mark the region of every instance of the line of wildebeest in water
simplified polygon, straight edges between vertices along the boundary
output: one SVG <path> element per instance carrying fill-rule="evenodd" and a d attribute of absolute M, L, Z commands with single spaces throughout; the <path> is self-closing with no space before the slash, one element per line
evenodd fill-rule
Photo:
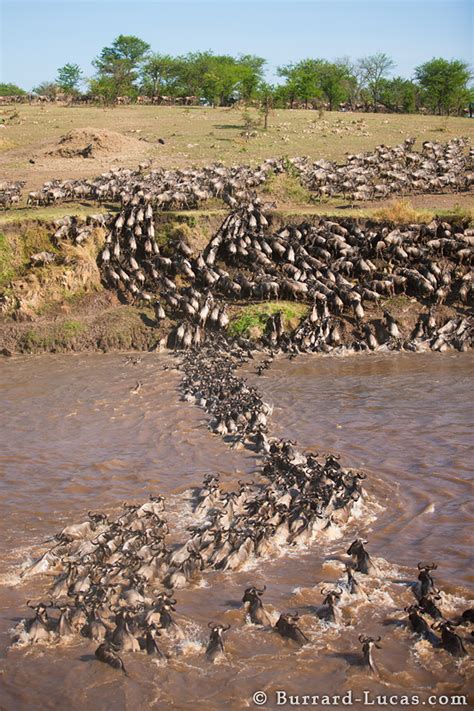
<path fill-rule="evenodd" d="M 227 167 L 218 163 L 199 168 L 177 169 L 161 168 L 150 170 L 151 160 L 141 163 L 138 170 L 121 168 L 108 171 L 92 179 L 55 179 L 47 181 L 40 189 L 28 192 L 26 206 L 44 206 L 70 201 L 90 200 L 100 202 L 119 201 L 124 205 L 132 201 L 137 192 L 142 191 L 157 209 L 190 209 L 199 207 L 212 198 L 221 199 L 231 207 L 235 207 L 247 192 L 263 184 L 276 174 L 289 173 L 297 177 L 306 188 L 319 198 L 339 196 L 351 201 L 384 199 L 390 196 L 429 193 L 464 192 L 470 190 L 474 182 L 474 149 L 467 150 L 468 138 L 454 138 L 445 144 L 429 141 L 424 142 L 420 151 L 414 150 L 415 139 L 409 139 L 394 147 L 378 146 L 371 152 L 348 155 L 345 163 L 339 164 L 323 159 L 312 161 L 306 157 L 268 159 L 256 167 L 241 165 Z M 5 209 L 21 203 L 25 181 L 0 182 L 0 207 Z"/>
<path fill-rule="evenodd" d="M 80 221 L 67 217 L 56 225 L 55 239 L 84 243 L 98 226 L 106 229 L 105 243 L 98 259 L 104 283 L 120 292 L 124 299 L 153 305 L 157 323 L 177 322 L 168 334 L 168 346 L 185 352 L 179 354 L 182 399 L 203 408 L 210 417 L 209 428 L 233 444 L 248 447 L 262 459 L 259 482 L 239 482 L 237 490 L 224 491 L 217 475 L 209 474 L 194 499 L 194 523 L 187 528 L 187 539 L 177 544 L 165 518 L 165 500 L 159 495 L 142 504 L 126 504 L 115 519 L 102 512 L 90 512 L 86 520 L 63 528 L 51 549 L 23 571 L 23 577 L 45 573 L 57 576 L 49 592 L 50 602 L 29 603 L 36 612 L 15 634 L 23 642 L 49 642 L 81 635 L 97 643 L 96 658 L 124 671 L 123 653 L 143 651 L 158 658 L 172 657 L 172 646 L 187 636 L 186 622 L 175 618 L 175 590 L 200 582 L 203 572 L 240 570 L 257 558 L 275 558 L 288 550 L 334 539 L 367 516 L 367 495 L 362 486 L 365 474 L 342 467 L 337 456 L 298 451 L 295 443 L 270 436 L 268 422 L 272 410 L 256 389 L 236 374 L 236 368 L 252 359 L 257 344 L 240 336 L 229 338 L 229 305 L 241 301 L 295 300 L 308 304 L 308 314 L 292 333 L 285 330 L 280 312 L 268 318 L 262 344 L 269 357 L 256 367 L 261 374 L 279 349 L 292 357 L 303 351 L 346 353 L 351 350 L 407 349 L 466 350 L 472 342 L 472 320 L 468 315 L 472 286 L 470 267 L 474 229 L 441 220 L 399 227 L 355 220 L 327 220 L 272 228 L 272 217 L 255 194 L 246 189 L 201 253 L 196 254 L 183 238 L 160 246 L 155 237 L 154 197 L 139 187 L 117 214 Z M 431 571 L 437 566 L 421 562 L 413 589 L 415 600 L 404 612 L 411 632 L 457 657 L 466 656 L 464 625 L 472 624 L 474 615 L 470 608 L 452 620 L 444 613 Z M 379 579 L 381 572 L 366 550 L 367 542 L 358 536 L 349 548 L 345 575 L 337 583 L 321 588 L 324 599 L 316 615 L 329 624 L 341 624 L 341 608 L 352 600 L 370 599 L 364 580 Z M 311 641 L 296 612 L 282 612 L 275 621 L 261 600 L 265 589 L 252 586 L 244 591 L 245 621 L 269 629 L 300 646 Z M 385 308 L 383 319 L 370 319 L 372 308 L 400 294 L 418 301 L 422 310 L 411 333 Z M 204 656 L 212 662 L 224 653 L 225 624 L 210 622 L 211 633 Z M 379 638 L 360 634 L 363 662 L 377 674 L 374 654 Z M 447 305 L 456 315 L 441 316 Z M 59 617 L 51 617 L 50 608 L 59 610 Z"/>
<path fill-rule="evenodd" d="M 269 436 L 268 420 L 272 410 L 256 389 L 235 373 L 237 368 L 253 358 L 252 351 L 217 334 L 207 344 L 181 355 L 178 367 L 183 373 L 180 389 L 183 400 L 203 408 L 210 418 L 209 428 L 224 437 L 226 442 L 249 448 L 263 459 L 258 482 L 238 482 L 238 488 L 224 491 L 216 474 L 208 474 L 193 496 L 194 522 L 187 527 L 187 539 L 179 544 L 172 543 L 163 496 L 152 496 L 142 504 L 125 504 L 115 519 L 102 512 L 90 512 L 84 521 L 64 527 L 55 537 L 55 544 L 21 573 L 24 578 L 37 574 L 57 575 L 45 602 L 27 603 L 36 613 L 17 628 L 16 639 L 26 644 L 66 641 L 80 635 L 96 643 L 95 658 L 127 674 L 123 654 L 141 652 L 160 660 L 171 660 L 188 633 L 186 620 L 176 617 L 176 590 L 198 583 L 205 572 L 240 570 L 257 558 L 274 559 L 288 551 L 340 537 L 348 524 L 354 525 L 366 515 L 367 496 L 362 484 L 365 474 L 342 467 L 338 456 L 299 451 L 294 442 Z M 431 576 L 436 564 L 419 562 L 417 580 L 411 583 L 415 601 L 405 608 L 405 624 L 410 633 L 457 658 L 465 657 L 468 629 L 474 622 L 474 610 L 465 610 L 455 619 L 447 619 L 439 605 L 440 592 Z M 342 625 L 341 608 L 357 599 L 372 604 L 366 582 L 384 577 L 366 548 L 367 541 L 357 537 L 348 549 L 344 576 L 338 581 L 322 587 L 323 600 L 315 615 L 327 625 Z M 298 611 L 283 612 L 277 616 L 265 608 L 262 598 L 266 588 L 252 585 L 243 592 L 244 623 L 273 632 L 291 644 L 300 646 L 312 643 L 310 633 L 302 629 Z M 212 620 L 204 656 L 210 663 L 225 657 L 224 636 L 231 626 Z M 373 656 L 381 637 L 368 636 L 365 631 L 360 633 L 361 661 L 374 675 L 381 673 Z M 51 610 L 57 610 L 60 617 L 51 617 Z"/>

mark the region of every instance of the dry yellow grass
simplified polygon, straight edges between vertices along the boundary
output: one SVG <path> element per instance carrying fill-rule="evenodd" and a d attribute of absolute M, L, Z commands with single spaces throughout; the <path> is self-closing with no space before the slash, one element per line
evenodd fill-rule
<path fill-rule="evenodd" d="M 462 118 L 413 115 L 329 113 L 320 118 L 317 111 L 291 110 L 277 110 L 272 115 L 268 131 L 259 130 L 255 138 L 245 141 L 241 135 L 243 122 L 241 109 L 128 106 L 111 108 L 51 106 L 18 106 L 18 120 L 2 129 L 0 152 L 1 173 L 7 178 L 28 180 L 27 188 L 33 188 L 52 177 L 69 178 L 92 176 L 111 168 L 125 165 L 133 168 L 146 156 L 152 158 L 155 166 L 178 167 L 205 164 L 214 161 L 255 164 L 269 157 L 307 155 L 314 159 L 323 157 L 341 162 L 347 153 L 367 151 L 382 143 L 392 146 L 410 136 L 416 137 L 419 146 L 423 140 L 445 141 L 455 136 L 465 135 L 474 138 L 474 121 Z M 136 139 L 137 152 L 111 154 L 93 159 L 52 157 L 44 155 L 68 131 L 88 127 L 113 130 Z M 164 139 L 165 145 L 158 144 L 159 138 Z"/>

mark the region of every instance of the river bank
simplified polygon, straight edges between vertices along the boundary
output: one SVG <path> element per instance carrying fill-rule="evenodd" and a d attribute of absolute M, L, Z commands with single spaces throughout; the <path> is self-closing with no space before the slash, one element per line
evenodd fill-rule
<path fill-rule="evenodd" d="M 180 321 L 180 314 L 168 310 L 164 319 L 156 320 L 152 300 L 137 300 L 105 280 L 101 260 L 108 229 L 101 214 L 79 214 L 71 220 L 81 229 L 87 231 L 87 239 L 80 243 L 55 237 L 60 222 L 54 215 L 16 221 L 0 219 L 0 282 L 1 290 L 0 349 L 4 354 L 15 353 L 68 352 L 163 349 L 169 342 L 169 337 Z M 177 244 L 185 242 L 193 259 L 197 259 L 225 220 L 225 211 L 216 210 L 163 213 L 156 219 L 156 241 L 165 256 L 174 263 L 180 256 Z M 262 300 L 251 296 L 244 298 L 234 295 L 226 299 L 229 315 L 228 334 L 243 335 L 256 343 L 260 340 L 270 316 L 281 311 L 285 320 L 284 328 L 291 335 L 308 314 L 310 304 L 306 298 L 302 302 L 288 301 L 284 298 Z M 342 226 L 350 221 L 363 230 L 378 230 L 381 234 L 400 229 L 405 230 L 410 219 L 426 223 L 430 214 L 410 212 L 403 218 L 398 205 L 398 216 L 404 220 L 397 223 L 359 216 L 358 211 L 346 217 L 322 215 L 319 211 L 270 209 L 267 213 L 273 232 L 303 225 L 316 227 L 323 221 Z M 366 318 L 381 321 L 384 310 L 389 309 L 407 340 L 414 328 L 421 311 L 428 311 L 429 300 L 404 292 L 381 294 L 377 303 L 363 302 Z M 436 308 L 440 323 L 467 314 L 466 305 L 450 297 Z M 438 225 L 444 224 L 455 233 L 464 231 L 470 222 L 466 212 L 461 212 L 438 218 Z M 354 321 L 346 311 L 341 322 L 341 345 L 349 347 L 354 340 Z M 173 278 L 178 289 L 190 287 L 194 281 L 177 270 Z M 410 261 L 416 268 L 416 259 Z"/>

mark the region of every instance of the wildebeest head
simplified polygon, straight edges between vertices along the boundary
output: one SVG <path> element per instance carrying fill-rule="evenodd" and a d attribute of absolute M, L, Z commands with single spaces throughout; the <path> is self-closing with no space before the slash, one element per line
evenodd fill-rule
<path fill-rule="evenodd" d="M 427 595 L 431 592 L 437 592 L 430 571 L 437 569 L 437 564 L 431 563 L 424 564 L 420 562 L 417 566 L 419 571 L 418 578 L 420 585 L 420 597 L 423 597 Z"/>
<path fill-rule="evenodd" d="M 352 543 L 347 551 L 346 550 L 347 555 L 356 556 L 361 553 L 365 551 L 364 544 L 365 546 L 368 542 L 367 540 L 363 540 L 358 538 Z"/>
<path fill-rule="evenodd" d="M 342 595 L 342 588 L 339 586 L 337 586 L 337 589 L 323 588 L 320 590 L 321 594 L 325 596 L 322 604 L 327 606 L 332 607 L 339 601 Z"/>
<path fill-rule="evenodd" d="M 266 590 L 266 585 L 264 585 L 263 589 L 260 590 L 253 586 L 246 589 L 243 596 L 242 601 L 244 603 L 246 602 L 253 603 L 257 601 L 261 603 L 260 598 Z"/>

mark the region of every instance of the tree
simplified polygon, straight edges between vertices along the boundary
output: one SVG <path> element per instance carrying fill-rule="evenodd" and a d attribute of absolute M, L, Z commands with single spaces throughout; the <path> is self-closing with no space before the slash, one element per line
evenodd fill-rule
<path fill-rule="evenodd" d="M 59 89 L 58 85 L 54 82 L 49 82 L 47 81 L 42 83 L 33 89 L 34 93 L 41 96 L 46 96 L 49 98 L 55 98 L 58 93 L 59 93 Z"/>
<path fill-rule="evenodd" d="M 384 53 L 378 53 L 373 55 L 363 58 L 358 61 L 362 86 L 367 89 L 372 100 L 374 112 L 377 112 L 378 104 L 380 100 L 380 93 L 382 85 L 382 81 L 395 66 L 395 64 L 391 58 Z"/>
<path fill-rule="evenodd" d="M 26 95 L 27 92 L 13 83 L 0 83 L 0 96 L 15 96 Z"/>
<path fill-rule="evenodd" d="M 181 76 L 182 72 L 182 65 L 180 61 L 169 55 L 155 54 L 150 55 L 142 67 L 141 78 L 142 76 L 142 86 L 146 93 L 153 96 L 172 93 Z"/>
<path fill-rule="evenodd" d="M 272 85 L 266 82 L 262 81 L 257 87 L 258 97 L 260 101 L 260 113 L 262 114 L 264 122 L 264 130 L 267 130 L 268 126 L 268 119 L 273 107 L 273 104 L 275 89 Z"/>
<path fill-rule="evenodd" d="M 248 102 L 255 98 L 259 92 L 259 85 L 263 80 L 263 70 L 266 60 L 260 57 L 253 55 L 244 55 L 239 58 L 238 63 L 238 73 L 240 77 L 238 88 L 240 97 L 245 101 Z"/>
<path fill-rule="evenodd" d="M 78 93 L 78 86 L 82 78 L 82 71 L 77 64 L 68 63 L 58 69 L 58 76 L 56 80 L 57 84 L 64 93 L 71 94 Z"/>
<path fill-rule="evenodd" d="M 318 84 L 323 94 L 329 105 L 330 112 L 340 103 L 346 100 L 349 95 L 347 83 L 350 77 L 346 67 L 342 65 L 325 61 L 321 61 L 320 65 L 317 72 L 318 76 Z"/>
<path fill-rule="evenodd" d="M 472 75 L 468 64 L 460 60 L 449 61 L 442 58 L 433 58 L 433 59 L 415 68 L 415 76 L 416 80 L 424 92 L 424 101 L 429 108 L 440 115 L 444 112 L 448 114 L 453 109 L 459 111 L 467 100 L 468 92 L 468 83 Z"/>
<path fill-rule="evenodd" d="M 395 112 L 411 113 L 416 110 L 417 86 L 411 81 L 397 76 L 390 80 L 382 79 L 380 89 L 379 101 L 389 110 Z"/>
<path fill-rule="evenodd" d="M 145 59 L 150 47 L 148 43 L 133 35 L 119 35 L 114 41 L 110 47 L 104 47 L 99 56 L 92 62 L 98 72 L 92 85 L 98 90 L 106 88 L 108 93 L 112 92 L 114 98 L 120 95 L 130 96 L 137 92 L 135 82 L 139 75 L 139 68 Z"/>
<path fill-rule="evenodd" d="M 306 107 L 310 101 L 321 97 L 322 93 L 318 81 L 318 67 L 320 60 L 307 59 L 295 64 L 291 64 L 283 67 L 279 67 L 277 71 L 280 76 L 286 77 L 289 96 L 294 97 L 304 102 Z M 291 103 L 293 103 L 294 98 L 291 98 Z"/>

